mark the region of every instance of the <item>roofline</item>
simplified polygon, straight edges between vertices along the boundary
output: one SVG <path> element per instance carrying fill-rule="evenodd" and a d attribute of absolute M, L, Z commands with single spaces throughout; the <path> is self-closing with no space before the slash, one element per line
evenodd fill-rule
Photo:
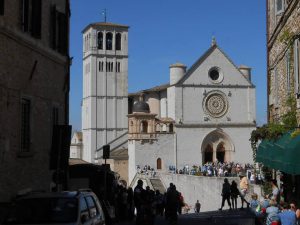
<path fill-rule="evenodd" d="M 91 27 L 101 27 L 99 26 L 114 27 L 124 28 L 128 29 L 130 27 L 126 25 L 124 25 L 111 23 L 99 22 L 94 22 L 96 23 L 92 23 L 86 26 L 82 31 L 82 33 L 83 33 L 88 29 Z"/>
<path fill-rule="evenodd" d="M 170 83 L 165 83 L 167 84 L 164 84 L 152 87 L 152 88 L 142 90 L 132 93 L 128 93 L 128 95 L 129 97 L 134 96 L 138 96 L 143 93 L 147 93 L 158 92 L 163 91 L 172 86 L 174 86 L 169 84 Z M 161 88 L 161 89 L 158 88 L 162 87 Z M 159 90 L 154 90 L 157 89 Z"/>

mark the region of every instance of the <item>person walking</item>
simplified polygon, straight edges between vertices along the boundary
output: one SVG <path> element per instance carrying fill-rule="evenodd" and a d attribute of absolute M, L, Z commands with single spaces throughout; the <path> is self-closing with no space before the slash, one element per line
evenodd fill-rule
<path fill-rule="evenodd" d="M 285 208 L 278 214 L 279 219 L 281 223 L 281 225 L 295 225 L 297 224 L 296 213 L 292 210 L 290 205 L 287 203 L 285 203 L 283 207 Z"/>
<path fill-rule="evenodd" d="M 199 200 L 197 200 L 197 202 L 195 204 L 195 212 L 198 213 L 200 212 L 201 204 L 200 205 Z"/>
<path fill-rule="evenodd" d="M 227 200 L 227 202 L 230 208 L 231 211 L 232 207 L 231 209 L 230 197 L 230 193 L 231 187 L 229 183 L 227 178 L 225 178 L 224 181 L 222 189 L 222 201 L 221 208 L 218 209 L 221 210 L 222 210 L 223 206 L 224 208 L 225 200 Z"/>
<path fill-rule="evenodd" d="M 245 208 L 244 207 L 244 203 L 248 204 L 247 205 L 247 208 L 249 208 L 249 203 L 246 199 L 246 195 L 247 195 L 249 189 L 249 185 L 248 180 L 244 173 L 240 172 L 239 171 L 240 183 L 240 189 L 241 205 L 242 203 L 241 209 Z"/>
<path fill-rule="evenodd" d="M 239 189 L 238 191 L 237 183 L 233 180 L 230 187 L 231 199 L 232 207 L 233 209 L 237 209 L 237 198 L 239 194 Z"/>

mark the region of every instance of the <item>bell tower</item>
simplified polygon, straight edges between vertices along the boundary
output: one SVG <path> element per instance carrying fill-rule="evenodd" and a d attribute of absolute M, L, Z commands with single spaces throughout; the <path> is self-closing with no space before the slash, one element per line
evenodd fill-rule
<path fill-rule="evenodd" d="M 128 131 L 128 118 L 127 120 L 128 109 L 128 26 L 104 22 L 90 24 L 82 31 L 83 37 L 83 87 L 82 110 L 83 155 L 83 160 L 90 162 L 94 162 L 95 154 L 96 150 L 109 143 Z"/>

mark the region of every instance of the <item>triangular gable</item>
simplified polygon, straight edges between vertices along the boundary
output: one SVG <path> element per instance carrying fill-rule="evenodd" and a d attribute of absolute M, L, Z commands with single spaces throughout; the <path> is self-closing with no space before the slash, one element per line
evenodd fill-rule
<path fill-rule="evenodd" d="M 237 67 L 227 55 L 215 44 L 208 49 L 188 70 L 182 79 L 177 82 L 176 86 L 187 85 L 218 85 L 214 83 L 214 84 L 209 80 L 208 72 L 211 68 L 216 67 L 220 68 L 224 78 L 219 84 L 220 85 L 232 85 L 251 86 L 255 86 L 248 80 L 244 76 Z"/>

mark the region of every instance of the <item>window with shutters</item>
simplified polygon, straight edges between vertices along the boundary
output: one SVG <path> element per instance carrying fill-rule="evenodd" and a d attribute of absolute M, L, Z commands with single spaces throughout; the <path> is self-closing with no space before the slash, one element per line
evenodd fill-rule
<path fill-rule="evenodd" d="M 30 121 L 31 107 L 31 103 L 29 99 L 22 98 L 21 103 L 21 152 L 29 152 L 30 150 Z"/>
<path fill-rule="evenodd" d="M 4 15 L 4 0 L 0 0 L 0 15 Z"/>
<path fill-rule="evenodd" d="M 21 0 L 21 6 L 22 10 L 21 11 L 22 13 L 21 18 L 22 30 L 31 34 L 32 37 L 39 39 L 41 38 L 41 31 L 42 11 L 42 1 L 40 0 Z"/>
<path fill-rule="evenodd" d="M 68 26 L 69 21 L 68 20 L 68 16 L 64 13 L 58 11 L 56 7 L 56 5 L 52 5 L 50 11 L 50 18 L 51 22 L 50 27 L 50 44 L 51 48 L 55 50 L 64 55 L 68 53 Z M 88 41 L 86 37 L 84 41 L 85 45 L 89 42 Z M 85 46 L 85 50 L 88 48 Z"/>

